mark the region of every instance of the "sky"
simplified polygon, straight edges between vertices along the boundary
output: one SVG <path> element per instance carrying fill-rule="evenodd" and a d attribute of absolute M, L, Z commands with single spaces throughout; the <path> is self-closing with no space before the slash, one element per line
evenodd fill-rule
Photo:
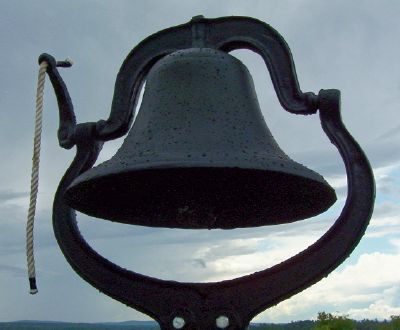
<path fill-rule="evenodd" d="M 374 213 L 364 237 L 348 259 L 327 277 L 311 287 L 257 316 L 253 322 L 286 322 L 315 318 L 319 311 L 343 314 L 355 319 L 386 319 L 400 312 L 400 137 L 400 20 L 400 2 L 394 0 L 334 1 L 312 0 L 233 0 L 229 1 L 159 0 L 135 1 L 45 0 L 0 0 L 0 38 L 2 49 L 0 56 L 0 148 L 2 157 L 0 176 L 0 322 L 26 319 L 88 322 L 146 320 L 147 316 L 125 306 L 100 293 L 76 275 L 63 256 L 54 238 L 51 222 L 52 199 L 60 179 L 73 158 L 75 150 L 60 149 L 57 139 L 58 112 L 54 93 L 48 81 L 45 90 L 44 117 L 38 207 L 35 226 L 35 254 L 39 293 L 29 296 L 25 251 L 25 226 L 29 195 L 38 55 L 46 51 L 60 60 L 70 57 L 75 61 L 73 67 L 60 70 L 72 97 L 78 122 L 95 121 L 108 118 L 116 75 L 123 61 L 132 48 L 147 36 L 165 28 L 187 22 L 194 16 L 201 14 L 209 18 L 234 15 L 254 17 L 271 25 L 285 38 L 292 52 L 301 89 L 317 93 L 320 89 L 337 88 L 342 92 L 342 115 L 345 125 L 367 154 L 374 171 L 377 193 Z M 263 115 L 277 142 L 290 157 L 323 175 L 337 192 L 338 200 L 332 208 L 318 217 L 286 225 L 225 231 L 218 230 L 204 231 L 150 228 L 118 224 L 78 215 L 80 229 L 93 248 L 112 261 L 128 269 L 164 279 L 205 282 L 233 278 L 267 268 L 296 254 L 314 242 L 330 228 L 340 213 L 346 197 L 346 178 L 339 154 L 321 130 L 318 116 L 297 116 L 284 111 L 277 100 L 267 69 L 258 55 L 246 50 L 232 52 L 249 68 L 253 77 Z M 97 163 L 110 158 L 123 142 L 123 138 L 106 143 Z"/>

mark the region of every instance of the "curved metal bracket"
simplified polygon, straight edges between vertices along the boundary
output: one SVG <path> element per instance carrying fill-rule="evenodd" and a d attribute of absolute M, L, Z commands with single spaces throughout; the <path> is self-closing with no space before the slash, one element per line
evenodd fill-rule
<path fill-rule="evenodd" d="M 311 92 L 303 93 L 300 89 L 294 64 L 290 49 L 282 36 L 268 24 L 253 18 L 245 17 L 228 17 L 210 21 L 210 31 L 207 41 L 216 46 L 217 48 L 227 52 L 238 49 L 249 49 L 259 54 L 263 59 L 270 73 L 273 84 L 279 100 L 283 108 L 292 113 L 299 114 L 312 114 L 316 112 L 318 107 L 317 102 L 317 96 Z"/>
<path fill-rule="evenodd" d="M 57 66 L 66 67 L 71 66 L 65 62 L 57 62 L 54 57 L 45 53 L 40 55 L 38 60 L 39 64 L 45 61 L 48 65 L 46 70 L 54 89 L 57 99 L 59 111 L 59 121 L 58 138 L 60 146 L 64 148 L 69 149 L 75 145 L 74 138 L 74 134 L 76 123 L 76 119 L 71 99 L 69 93 L 65 84 L 57 69 Z"/>
<path fill-rule="evenodd" d="M 86 243 L 77 226 L 74 210 L 66 205 L 63 198 L 65 190 L 78 175 L 92 166 L 96 159 L 102 142 L 97 141 L 96 124 L 81 124 L 76 127 L 75 134 L 77 155 L 61 181 L 55 197 L 53 211 L 53 224 L 56 237 L 65 257 L 77 273 L 88 282 L 107 295 L 156 319 L 164 330 L 173 328 L 172 321 L 175 316 L 183 317 L 186 323 L 183 329 L 217 329 L 215 321 L 218 316 L 223 315 L 229 317 L 230 325 L 225 329 L 237 330 L 244 329 L 255 315 L 285 299 L 301 291 L 326 276 L 348 257 L 361 238 L 367 226 L 372 213 L 375 192 L 373 175 L 367 159 L 359 146 L 344 127 L 340 117 L 340 96 L 338 90 L 322 90 L 319 94 L 319 101 L 321 124 L 332 143 L 337 147 L 344 161 L 348 178 L 348 195 L 344 209 L 330 230 L 311 246 L 293 257 L 271 268 L 246 276 L 216 283 L 183 283 L 161 280 L 139 274 L 119 267 L 98 254 Z"/>
<path fill-rule="evenodd" d="M 317 111 L 317 96 L 313 93 L 304 93 L 300 90 L 294 64 L 290 50 L 281 35 L 271 27 L 263 22 L 249 17 L 226 17 L 214 19 L 207 19 L 201 16 L 196 16 L 188 23 L 167 29 L 154 34 L 145 39 L 128 54 L 117 76 L 110 117 L 105 121 L 100 119 L 96 128 L 98 137 L 104 141 L 117 138 L 123 135 L 128 131 L 131 124 L 142 84 L 148 72 L 157 60 L 175 51 L 192 47 L 208 47 L 229 51 L 245 48 L 256 52 L 262 56 L 270 72 L 271 78 L 280 103 L 287 111 L 298 114 L 311 114 Z"/>
<path fill-rule="evenodd" d="M 121 67 L 117 76 L 110 115 L 107 120 L 99 120 L 96 125 L 96 139 L 104 141 L 115 139 L 126 134 L 131 124 L 141 88 L 150 69 L 160 58 L 175 51 L 192 47 L 206 47 L 219 49 L 227 52 L 237 49 L 249 49 L 259 54 L 263 59 L 269 70 L 274 87 L 281 105 L 289 112 L 297 114 L 312 114 L 316 112 L 318 105 L 317 96 L 311 92 L 303 93 L 300 89 L 291 52 L 282 36 L 269 25 L 253 18 L 236 16 L 213 19 L 207 19 L 201 16 L 196 16 L 190 22 L 158 32 L 150 36 L 137 45 L 128 55 Z M 66 86 L 58 72 L 54 58 L 47 54 L 42 54 L 39 58 L 39 62 L 46 61 L 50 64 L 47 71 L 55 91 L 60 111 L 60 122 L 59 137 L 60 145 L 65 148 L 70 148 L 75 144 L 74 136 L 75 117 L 71 100 Z"/>

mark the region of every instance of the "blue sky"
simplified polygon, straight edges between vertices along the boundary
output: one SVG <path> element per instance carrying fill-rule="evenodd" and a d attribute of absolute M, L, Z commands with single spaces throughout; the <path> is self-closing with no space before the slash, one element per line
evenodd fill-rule
<path fill-rule="evenodd" d="M 54 239 L 51 224 L 52 199 L 58 183 L 75 153 L 59 148 L 56 133 L 58 122 L 57 104 L 50 83 L 46 85 L 40 184 L 35 239 L 39 295 L 28 295 L 25 260 L 25 223 L 28 201 L 33 132 L 33 117 L 38 55 L 46 51 L 59 59 L 74 58 L 74 67 L 60 70 L 69 88 L 79 123 L 108 118 L 116 74 L 129 51 L 145 37 L 162 29 L 189 21 L 192 16 L 202 14 L 210 18 L 230 15 L 251 16 L 270 24 L 281 33 L 291 48 L 302 91 L 318 92 L 322 88 L 336 88 L 341 90 L 343 119 L 347 127 L 366 152 L 374 171 L 377 187 L 376 207 L 370 225 L 362 241 L 349 258 L 327 278 L 299 294 L 258 315 L 255 321 L 282 322 L 313 318 L 321 310 L 346 314 L 353 318 L 388 318 L 394 314 L 400 314 L 400 274 L 397 269 L 400 262 L 400 72 L 400 23 L 398 16 L 400 5 L 399 1 L 300 1 L 234 1 L 177 1 L 110 1 L 12 1 L 0 0 L 0 38 L 2 45 L 0 72 L 0 140 L 2 157 L 0 183 L 0 321 L 27 319 L 89 322 L 143 319 L 147 317 L 101 294 L 76 275 L 65 260 Z M 247 65 L 254 79 L 259 101 L 267 123 L 278 143 L 294 159 L 321 173 L 336 189 L 339 199 L 332 209 L 316 218 L 287 225 L 229 231 L 200 231 L 158 229 L 121 225 L 96 220 L 80 215 L 78 224 L 92 246 L 103 255 L 124 267 L 161 278 L 188 281 L 211 281 L 232 278 L 266 268 L 299 252 L 314 242 L 331 226 L 338 215 L 346 197 L 346 183 L 343 165 L 337 152 L 324 135 L 320 127 L 318 116 L 295 116 L 284 111 L 280 106 L 270 81 L 269 73 L 258 56 L 248 51 L 234 51 L 235 55 Z M 100 156 L 99 162 L 109 159 L 122 143 L 121 139 L 106 144 Z"/>

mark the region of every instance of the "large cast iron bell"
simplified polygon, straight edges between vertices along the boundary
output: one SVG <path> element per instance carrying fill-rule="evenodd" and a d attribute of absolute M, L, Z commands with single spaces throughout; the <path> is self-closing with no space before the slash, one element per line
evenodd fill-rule
<path fill-rule="evenodd" d="M 317 215 L 331 206 L 336 199 L 334 191 L 320 175 L 293 161 L 281 150 L 273 138 L 262 116 L 251 77 L 246 67 L 237 59 L 225 52 L 206 48 L 191 48 L 176 52 L 164 57 L 155 64 L 148 74 L 141 108 L 125 141 L 114 157 L 78 177 L 67 190 L 65 197 L 70 206 L 89 215 L 123 223 L 180 228 L 225 228 L 248 227 L 287 223 Z"/>
<path fill-rule="evenodd" d="M 364 233 L 372 214 L 375 194 L 373 173 L 366 157 L 358 144 L 346 129 L 340 114 L 340 92 L 335 89 L 321 89 L 318 94 L 301 91 L 289 48 L 281 35 L 267 24 L 253 18 L 235 16 L 212 19 L 196 16 L 190 22 L 155 33 L 138 44 L 125 59 L 117 76 L 110 114 L 106 120 L 77 124 L 70 96 L 56 66 L 66 66 L 47 53 L 39 57 L 39 64 L 47 63 L 47 72 L 56 94 L 60 112 L 59 143 L 64 148 L 76 147 L 76 155 L 58 186 L 53 205 L 53 226 L 57 241 L 68 262 L 83 279 L 105 294 L 155 319 L 162 330 L 247 329 L 252 319 L 262 311 L 296 294 L 325 277 L 345 260 L 357 245 Z M 313 244 L 294 256 L 274 266 L 255 273 L 219 282 L 195 283 L 159 279 L 120 267 L 93 250 L 80 233 L 74 213 L 75 209 L 97 217 L 130 224 L 186 228 L 233 228 L 286 223 L 310 217 L 327 209 L 335 201 L 335 193 L 320 175 L 291 160 L 277 145 L 263 119 L 250 75 L 242 63 L 227 53 L 237 49 L 250 49 L 261 56 L 268 68 L 275 92 L 283 108 L 291 113 L 305 115 L 318 113 L 323 131 L 338 150 L 345 164 L 348 184 L 348 195 L 343 209 L 331 228 Z M 144 79 L 146 86 L 141 108 L 120 150 L 109 160 L 93 168 L 103 143 L 127 134 Z"/>

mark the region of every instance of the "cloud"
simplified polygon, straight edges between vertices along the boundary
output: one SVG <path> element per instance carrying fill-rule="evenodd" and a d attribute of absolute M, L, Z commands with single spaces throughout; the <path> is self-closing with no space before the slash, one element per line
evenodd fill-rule
<path fill-rule="evenodd" d="M 366 233 L 366 237 L 373 238 L 373 237 L 377 238 L 381 238 L 387 236 L 394 236 L 400 234 L 400 214 L 394 215 L 388 215 L 380 217 L 373 216 L 368 229 Z M 388 203 L 385 204 L 388 205 Z"/>
<path fill-rule="evenodd" d="M 20 192 L 14 191 L 10 189 L 5 189 L 7 190 L 2 189 L 4 190 L 0 190 L 0 203 L 3 202 L 3 203 L 6 202 L 21 198 L 24 198 L 28 196 L 30 194 L 27 192 Z"/>
<path fill-rule="evenodd" d="M 194 260 L 193 258 L 193 262 L 195 266 L 198 266 L 202 268 L 206 268 L 207 266 L 207 265 L 204 259 L 199 258 L 195 258 Z"/>
<path fill-rule="evenodd" d="M 400 125 L 397 126 L 393 128 L 388 130 L 378 137 L 378 139 L 383 139 L 388 141 L 394 137 L 398 137 L 400 134 Z"/>
<path fill-rule="evenodd" d="M 394 171 L 393 172 L 383 175 L 378 176 L 376 179 L 377 189 L 378 193 L 391 198 L 392 199 L 399 199 L 400 197 L 400 187 L 399 182 L 400 182 L 399 178 L 395 176 Z M 400 173 L 400 169 L 395 172 Z"/>
<path fill-rule="evenodd" d="M 344 266 L 333 272 L 327 277 L 308 289 L 257 316 L 256 320 L 280 322 L 291 320 L 291 315 L 296 314 L 308 319 L 316 316 L 318 311 L 337 312 L 341 314 L 348 314 L 354 319 L 373 318 L 388 318 L 394 314 L 398 314 L 400 307 L 399 292 L 400 274 L 397 270 L 400 259 L 400 250 L 396 253 L 390 254 L 376 252 L 363 254 L 356 260 L 355 264 Z"/>
<path fill-rule="evenodd" d="M 378 299 L 377 299 L 366 307 L 360 308 L 349 308 L 348 313 L 349 317 L 355 319 L 359 320 L 366 319 L 389 319 L 389 316 L 396 315 L 400 315 L 400 303 L 399 299 L 400 293 L 400 286 L 394 286 L 383 290 L 382 295 L 378 295 Z"/>
<path fill-rule="evenodd" d="M 7 265 L 0 265 L 0 273 L 5 273 L 9 275 L 14 277 L 18 277 L 27 276 L 27 272 L 25 268 Z"/>

